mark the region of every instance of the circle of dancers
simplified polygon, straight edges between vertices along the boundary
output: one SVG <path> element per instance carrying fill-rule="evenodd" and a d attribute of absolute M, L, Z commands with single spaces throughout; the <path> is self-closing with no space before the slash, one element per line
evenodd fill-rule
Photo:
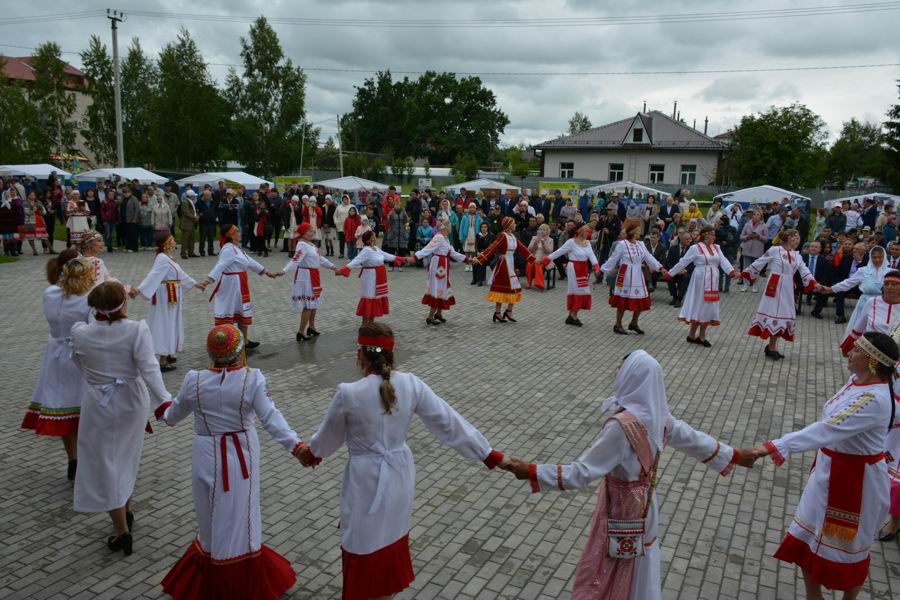
<path fill-rule="evenodd" d="M 341 269 L 317 252 L 314 228 L 305 222 L 296 228 L 290 260 L 281 271 L 271 272 L 241 250 L 239 228 L 225 230 L 215 267 L 199 282 L 186 273 L 174 258 L 175 239 L 165 231 L 156 236 L 157 255 L 140 285 L 126 286 L 112 276 L 99 256 L 103 239 L 93 231 L 47 262 L 43 309 L 50 331 L 38 382 L 21 427 L 62 439 L 77 512 L 109 513 L 113 533 L 104 540 L 109 550 L 129 556 L 136 549 L 133 493 L 151 412 L 158 424 L 172 425 L 193 418 L 192 485 L 198 533 L 162 581 L 163 590 L 175 598 L 279 598 L 297 582 L 291 562 L 263 543 L 260 501 L 261 457 L 255 421 L 297 461 L 312 469 L 346 445 L 349 453 L 342 483 L 340 540 L 344 599 L 390 598 L 415 580 L 408 539 L 415 497 L 415 457 L 406 442 L 414 415 L 435 438 L 465 458 L 529 481 L 532 493 L 575 490 L 600 482 L 589 537 L 575 572 L 573 598 L 659 598 L 661 593 L 657 479 L 660 454 L 668 445 L 723 475 L 767 457 L 780 466 L 794 454 L 815 451 L 816 460 L 791 524 L 773 557 L 801 568 L 808 598 L 822 598 L 822 586 L 856 599 L 868 575 L 870 540 L 893 541 L 900 533 L 900 419 L 898 412 L 897 364 L 900 359 L 900 272 L 885 268 L 885 253 L 872 250 L 869 265 L 831 287 L 819 285 L 796 249 L 801 239 L 795 230 L 783 231 L 779 242 L 739 274 L 720 250 L 711 227 L 667 271 L 639 241 L 640 222 L 625 220 L 624 235 L 601 266 L 592 250 L 587 226 L 539 261 L 512 233 L 516 222 L 506 216 L 500 236 L 479 253 L 458 254 L 448 242 L 449 220 L 414 257 L 395 256 L 376 247 L 374 231 L 363 232 L 360 251 Z M 748 334 L 766 340 L 765 357 L 778 361 L 777 339 L 795 340 L 794 275 L 798 275 L 806 292 L 828 293 L 860 286 L 863 296 L 840 345 L 849 373 L 848 382 L 825 403 L 819 421 L 750 449 L 736 449 L 671 415 L 661 365 L 642 349 L 627 354 L 614 377 L 612 396 L 601 405 L 607 417 L 590 447 L 569 464 L 544 464 L 506 455 L 416 375 L 395 368 L 397 341 L 391 328 L 374 320 L 389 313 L 387 267 L 427 260 L 426 324 L 439 325 L 455 302 L 450 282 L 451 260 L 481 267 L 495 259 L 486 299 L 494 305 L 494 323 L 516 323 L 512 310 L 523 298 L 515 263 L 516 254 L 535 270 L 567 256 L 566 325 L 582 326 L 578 313 L 592 309 L 590 275 L 605 273 L 614 280 L 608 304 L 616 309 L 615 334 L 625 334 L 624 313 L 633 313 L 627 329 L 641 336 L 638 316 L 652 306 L 642 270 L 645 266 L 671 280 L 692 267 L 689 286 L 677 319 L 690 326 L 687 342 L 710 348 L 707 329 L 719 325 L 719 276 L 756 280 L 770 271 Z M 253 318 L 248 272 L 274 279 L 292 273 L 291 302 L 300 315 L 297 342 L 317 337 L 316 316 L 323 302 L 322 268 L 346 277 L 360 268 L 359 332 L 356 341 L 360 380 L 339 385 L 321 424 L 307 442 L 289 425 L 271 397 L 264 373 L 247 365 L 247 352 L 259 345 L 248 337 Z M 207 336 L 208 369 L 187 370 L 177 396 L 167 392 L 160 373 L 173 370 L 184 345 L 183 292 L 211 287 L 215 325 Z M 146 322 L 128 319 L 128 303 L 140 297 L 151 304 Z"/>

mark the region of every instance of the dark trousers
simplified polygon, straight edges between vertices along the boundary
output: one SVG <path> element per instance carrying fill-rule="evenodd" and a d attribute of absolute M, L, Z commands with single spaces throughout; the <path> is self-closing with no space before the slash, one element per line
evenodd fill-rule
<path fill-rule="evenodd" d="M 686 293 L 691 277 L 685 274 L 680 276 L 676 276 L 671 280 L 667 281 L 669 292 L 673 299 L 677 302 L 682 301 Z"/>
<path fill-rule="evenodd" d="M 477 283 L 479 282 L 483 283 L 486 281 L 487 265 L 473 265 L 472 274 L 472 278 L 473 282 Z"/>
<path fill-rule="evenodd" d="M 116 223 L 116 232 L 117 246 L 120 248 L 125 248 L 127 243 L 127 223 Z"/>
<path fill-rule="evenodd" d="M 213 242 L 216 236 L 216 228 L 215 224 L 201 224 L 199 227 L 199 251 L 201 256 L 205 256 L 208 252 L 211 256 L 214 255 Z M 206 246 L 206 250 L 204 250 L 204 243 Z"/>
<path fill-rule="evenodd" d="M 346 245 L 344 233 L 341 231 L 338 232 L 339 248 L 339 253 L 340 257 L 343 257 L 345 253 L 345 243 Z"/>
<path fill-rule="evenodd" d="M 44 215 L 45 224 L 48 234 L 48 243 L 50 248 L 54 247 L 53 246 L 56 218 L 52 212 L 48 212 L 48 213 Z"/>
<path fill-rule="evenodd" d="M 104 223 L 105 231 L 105 240 L 108 252 L 113 252 L 114 248 L 114 242 L 113 238 L 116 228 L 116 224 L 112 223 Z"/>
<path fill-rule="evenodd" d="M 154 231 L 152 226 L 145 226 L 143 225 L 139 227 L 140 240 L 140 244 L 142 248 L 154 247 L 153 236 Z"/>
<path fill-rule="evenodd" d="M 837 317 L 845 317 L 845 303 L 846 295 L 843 293 L 831 294 L 815 294 L 815 304 L 812 313 L 818 315 L 827 304 L 829 297 L 834 297 L 835 313 Z"/>
<path fill-rule="evenodd" d="M 125 230 L 126 248 L 134 252 L 138 251 L 139 237 L 139 224 L 135 223 L 125 223 L 124 226 Z"/>
<path fill-rule="evenodd" d="M 261 236 L 253 235 L 250 245 L 251 250 L 258 253 L 263 253 L 268 254 L 266 244 L 266 236 Z"/>

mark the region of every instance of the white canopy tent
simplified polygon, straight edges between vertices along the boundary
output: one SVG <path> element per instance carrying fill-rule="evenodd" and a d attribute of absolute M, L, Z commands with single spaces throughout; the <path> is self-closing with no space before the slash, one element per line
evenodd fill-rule
<path fill-rule="evenodd" d="M 629 181 L 618 181 L 605 184 L 594 186 L 581 190 L 581 194 L 597 194 L 602 191 L 605 192 L 624 192 L 627 187 L 633 193 L 640 192 L 645 196 L 652 194 L 659 198 L 660 197 L 672 196 L 670 193 L 659 190 L 643 185 Z"/>
<path fill-rule="evenodd" d="M 5 165 L 0 166 L 0 176 L 26 176 L 38 179 L 47 179 L 53 171 L 60 177 L 66 179 L 70 178 L 72 174 L 60 168 L 50 164 L 43 163 L 43 164 Z"/>
<path fill-rule="evenodd" d="M 353 176 L 346 176 L 344 177 L 314 182 L 313 185 L 319 186 L 330 189 L 338 190 L 346 192 L 354 192 L 362 190 L 373 191 L 387 191 L 390 186 L 378 182 Z"/>
<path fill-rule="evenodd" d="M 258 189 L 264 183 L 271 186 L 272 182 L 257 177 L 241 171 L 230 171 L 228 172 L 214 172 L 202 173 L 178 180 L 177 183 L 181 186 L 187 185 L 198 186 L 202 186 L 207 184 L 214 186 L 220 179 L 230 185 L 242 185 L 246 188 L 252 190 Z"/>
<path fill-rule="evenodd" d="M 832 208 L 835 206 L 839 206 L 844 202 L 849 202 L 852 204 L 855 202 L 862 204 L 863 200 L 868 199 L 878 200 L 895 205 L 900 205 L 900 196 L 883 193 L 872 193 L 863 195 L 829 200 L 824 203 L 825 208 Z"/>
<path fill-rule="evenodd" d="M 809 198 L 788 190 L 768 185 L 762 185 L 724 193 L 718 195 L 713 198 L 725 202 L 737 202 L 745 204 L 765 204 L 775 202 L 780 202 L 786 198 L 792 201 L 796 199 L 811 200 Z"/>
<path fill-rule="evenodd" d="M 136 179 L 143 184 L 154 182 L 158 184 L 165 184 L 169 179 L 139 167 L 133 168 L 110 168 L 98 169 L 78 174 L 79 180 L 90 180 L 99 181 L 109 179 L 113 179 L 117 177 L 126 180 L 131 181 Z"/>
<path fill-rule="evenodd" d="M 483 189 L 499 190 L 503 191 L 510 190 L 521 190 L 521 187 L 504 183 L 499 181 L 483 178 L 443 187 L 443 190 L 448 192 L 459 193 L 461 188 L 465 188 L 467 191 L 472 190 L 477 191 Z"/>

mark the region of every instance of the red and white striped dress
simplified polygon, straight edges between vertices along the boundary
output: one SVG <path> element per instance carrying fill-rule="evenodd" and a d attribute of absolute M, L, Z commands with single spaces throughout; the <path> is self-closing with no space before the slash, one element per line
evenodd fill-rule
<path fill-rule="evenodd" d="M 720 306 L 719 285 L 720 269 L 729 275 L 735 270 L 717 244 L 710 245 L 699 243 L 693 245 L 669 272 L 670 276 L 676 276 L 693 263 L 694 267 L 678 320 L 693 325 L 718 326 L 720 322 Z"/>
<path fill-rule="evenodd" d="M 342 269 L 346 271 L 357 267 L 362 268 L 359 275 L 361 287 L 361 296 L 357 308 L 356 314 L 364 318 L 374 318 L 389 314 L 387 270 L 384 265 L 386 261 L 401 263 L 402 259 L 373 246 L 364 246 L 353 260 Z"/>
<path fill-rule="evenodd" d="M 642 269 L 644 263 L 653 271 L 660 271 L 663 267 L 651 254 L 642 241 L 620 240 L 615 242 L 610 256 L 600 269 L 609 274 L 615 273 L 615 284 L 612 293 L 609 297 L 609 304 L 614 308 L 637 312 L 648 311 L 651 306 L 651 299 L 648 292 Z"/>
<path fill-rule="evenodd" d="M 751 322 L 751 327 L 748 334 L 765 340 L 771 337 L 781 337 L 787 341 L 793 342 L 796 322 L 796 311 L 794 295 L 794 273 L 800 273 L 805 292 L 810 292 L 817 283 L 797 251 L 788 251 L 779 245 L 771 248 L 761 257 L 752 263 L 742 275 L 746 280 L 755 281 L 766 266 L 771 270 L 756 312 Z"/>
<path fill-rule="evenodd" d="M 465 255 L 456 252 L 442 234 L 437 233 L 427 245 L 414 255 L 419 259 L 429 259 L 427 274 L 428 279 L 426 292 L 421 303 L 432 308 L 444 310 L 448 309 L 455 304 L 455 298 L 450 283 L 450 259 L 460 262 L 465 261 Z"/>
<path fill-rule="evenodd" d="M 572 237 L 556 250 L 547 256 L 548 260 L 553 261 L 562 256 L 568 256 L 568 262 L 566 267 L 567 275 L 567 310 L 571 311 L 582 310 L 591 310 L 592 302 L 590 275 L 594 267 L 599 267 L 598 261 L 590 243 L 580 244 Z"/>

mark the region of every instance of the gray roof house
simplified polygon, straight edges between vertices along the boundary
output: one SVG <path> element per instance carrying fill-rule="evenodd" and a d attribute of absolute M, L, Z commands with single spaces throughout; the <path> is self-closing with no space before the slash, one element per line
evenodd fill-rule
<path fill-rule="evenodd" d="M 715 183 L 717 170 L 727 145 L 659 111 L 654 110 L 588 130 L 575 135 L 564 136 L 535 145 L 535 149 L 541 151 L 542 176 L 548 178 L 572 178 L 611 181 L 633 181 L 637 183 L 679 185 L 707 185 Z"/>

